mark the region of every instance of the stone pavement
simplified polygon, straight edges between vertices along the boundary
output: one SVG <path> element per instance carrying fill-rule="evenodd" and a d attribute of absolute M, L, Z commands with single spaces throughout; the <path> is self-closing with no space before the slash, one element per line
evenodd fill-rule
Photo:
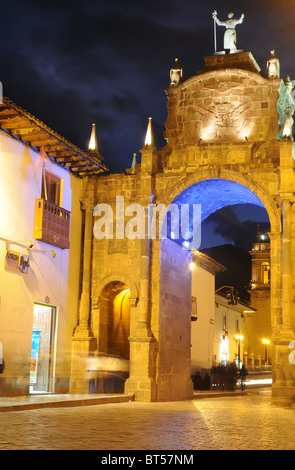
<path fill-rule="evenodd" d="M 14 412 L 2 412 L 0 416 L 0 450 L 77 450 L 134 451 L 138 450 L 153 451 L 236 450 L 295 450 L 295 410 L 275 407 L 271 403 L 270 390 L 237 394 L 230 394 L 213 398 L 204 394 L 196 396 L 194 400 L 178 402 L 148 403 L 129 401 L 122 403 L 107 403 L 102 405 L 61 407 L 57 408 L 44 408 Z"/>

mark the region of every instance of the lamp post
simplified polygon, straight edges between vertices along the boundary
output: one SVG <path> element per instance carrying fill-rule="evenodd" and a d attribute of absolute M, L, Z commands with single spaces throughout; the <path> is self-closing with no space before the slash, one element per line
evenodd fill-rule
<path fill-rule="evenodd" d="M 264 338 L 263 337 L 262 342 L 265 346 L 265 368 L 266 368 L 268 360 L 268 351 L 267 349 L 270 342 L 267 338 Z"/>
<path fill-rule="evenodd" d="M 243 339 L 243 335 L 242 335 L 239 333 L 238 332 L 235 336 L 235 338 L 238 344 L 238 368 L 241 368 L 240 359 L 240 346 L 241 342 Z"/>

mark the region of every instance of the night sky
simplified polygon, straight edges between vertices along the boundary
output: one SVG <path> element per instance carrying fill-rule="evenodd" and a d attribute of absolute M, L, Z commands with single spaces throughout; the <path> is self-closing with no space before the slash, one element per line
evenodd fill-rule
<path fill-rule="evenodd" d="M 233 11 L 236 18 L 245 13 L 244 23 L 237 26 L 237 36 L 238 48 L 251 51 L 261 68 L 262 75 L 266 77 L 266 62 L 270 55 L 270 50 L 274 49 L 281 63 L 281 77 L 295 77 L 295 2 L 291 0 L 245 0 L 240 1 L 200 0 L 86 0 L 82 1 L 32 0 L 1 2 L 0 55 L 0 79 L 3 85 L 3 93 L 63 136 L 83 149 L 87 149 L 92 123 L 96 123 L 99 150 L 106 164 L 113 173 L 121 172 L 131 165 L 133 153 L 137 153 L 139 161 L 149 116 L 153 117 L 155 143 L 158 148 L 166 144 L 163 136 L 167 114 L 165 89 L 170 83 L 169 73 L 177 56 L 184 71 L 184 79 L 191 77 L 204 65 L 203 56 L 214 54 L 212 10 L 217 9 L 219 19 L 226 20 L 229 12 Z M 222 49 L 224 28 L 218 27 L 218 50 Z M 247 214 L 240 213 L 239 220 L 247 218 Z M 231 211 L 231 216 L 238 214 Z"/>

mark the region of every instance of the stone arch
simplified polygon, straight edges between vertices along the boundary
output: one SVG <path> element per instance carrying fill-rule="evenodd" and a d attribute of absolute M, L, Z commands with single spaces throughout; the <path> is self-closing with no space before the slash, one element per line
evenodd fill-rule
<path fill-rule="evenodd" d="M 280 304 L 281 294 L 280 290 L 281 286 L 279 259 L 279 255 L 281 252 L 281 248 L 280 244 L 282 227 L 281 222 L 281 211 L 275 199 L 269 191 L 258 182 L 247 174 L 236 170 L 230 170 L 226 168 L 214 168 L 196 171 L 174 179 L 174 183 L 170 186 L 168 190 L 159 195 L 157 200 L 157 204 L 162 204 L 167 207 L 175 201 L 179 195 L 191 186 L 210 180 L 225 180 L 240 184 L 252 192 L 261 202 L 265 208 L 269 217 L 271 228 L 271 261 L 274 274 L 271 279 L 271 294 L 272 300 L 270 309 L 271 316 L 272 334 L 274 334 L 276 324 L 281 322 L 281 309 Z M 158 260 L 161 260 L 161 251 L 159 248 L 158 253 Z M 158 295 L 160 300 L 162 293 L 159 287 Z M 161 266 L 159 278 L 161 279 L 163 268 Z"/>
<path fill-rule="evenodd" d="M 101 294 L 100 309 L 100 326 L 99 351 L 107 354 L 116 356 L 129 361 L 129 352 L 130 348 L 129 344 L 130 328 L 130 290 L 127 285 L 119 281 L 115 281 L 107 284 L 103 289 Z"/>
<path fill-rule="evenodd" d="M 275 233 L 281 233 L 281 220 L 280 213 L 274 200 L 270 194 L 255 181 L 246 174 L 233 170 L 214 168 L 193 173 L 180 179 L 173 185 L 169 191 L 162 195 L 158 203 L 169 206 L 179 194 L 190 186 L 206 180 L 215 179 L 222 179 L 238 183 L 252 191 L 260 200 L 263 204 L 269 216 L 271 227 L 271 231 Z"/>
<path fill-rule="evenodd" d="M 125 274 L 121 273 L 112 273 L 100 279 L 94 289 L 95 296 L 92 300 L 92 321 L 93 333 L 97 338 L 97 357 L 107 358 L 108 361 L 114 360 L 114 362 L 124 369 L 115 371 L 116 380 L 114 385 L 111 381 L 112 392 L 124 392 L 125 383 L 129 376 L 130 365 L 132 361 L 130 345 L 130 339 L 136 320 L 135 310 L 138 300 L 138 288 L 136 283 L 132 278 Z M 110 384 L 105 380 L 99 390 L 97 387 L 98 393 L 105 393 L 109 392 Z M 113 375 L 108 371 L 110 378 Z"/>
<path fill-rule="evenodd" d="M 137 286 L 135 282 L 132 278 L 125 274 L 121 273 L 113 273 L 107 276 L 106 276 L 99 281 L 95 288 L 95 298 L 97 299 L 97 303 L 99 304 L 101 293 L 105 286 L 111 283 L 116 282 L 120 282 L 126 285 L 130 290 L 130 299 L 131 307 L 136 307 L 138 300 L 139 295 Z"/>
<path fill-rule="evenodd" d="M 94 336 L 97 337 L 98 345 L 98 352 L 115 353 L 116 349 L 121 349 L 114 345 L 114 347 L 111 346 L 111 338 L 114 334 L 113 328 L 124 329 L 126 333 L 128 328 L 128 334 L 124 334 L 125 352 L 127 351 L 127 339 L 128 341 L 128 355 L 129 353 L 129 340 L 130 332 L 135 322 L 135 317 L 132 312 L 138 301 L 138 289 L 134 280 L 126 274 L 120 273 L 112 273 L 102 278 L 94 288 L 94 292 L 95 296 L 92 297 L 92 327 Z M 120 302 L 120 296 L 128 289 L 128 314 L 124 307 L 124 315 L 128 316 L 119 323 L 117 318 L 115 318 L 118 313 L 118 302 Z"/>

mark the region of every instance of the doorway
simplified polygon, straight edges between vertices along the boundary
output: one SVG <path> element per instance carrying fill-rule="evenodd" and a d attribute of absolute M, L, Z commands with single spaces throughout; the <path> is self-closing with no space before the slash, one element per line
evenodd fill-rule
<path fill-rule="evenodd" d="M 55 360 L 56 323 L 57 312 L 56 311 L 56 307 L 50 305 L 35 303 L 34 305 L 31 350 L 30 383 L 30 393 L 48 393 L 53 392 L 53 383 Z"/>
<path fill-rule="evenodd" d="M 125 283 L 118 281 L 114 281 L 107 283 L 102 290 L 100 300 L 99 339 L 99 349 L 94 356 L 92 364 L 92 378 L 89 385 L 90 393 L 123 393 L 126 379 L 129 377 L 129 369 L 130 347 L 129 341 L 130 333 L 130 290 Z"/>

